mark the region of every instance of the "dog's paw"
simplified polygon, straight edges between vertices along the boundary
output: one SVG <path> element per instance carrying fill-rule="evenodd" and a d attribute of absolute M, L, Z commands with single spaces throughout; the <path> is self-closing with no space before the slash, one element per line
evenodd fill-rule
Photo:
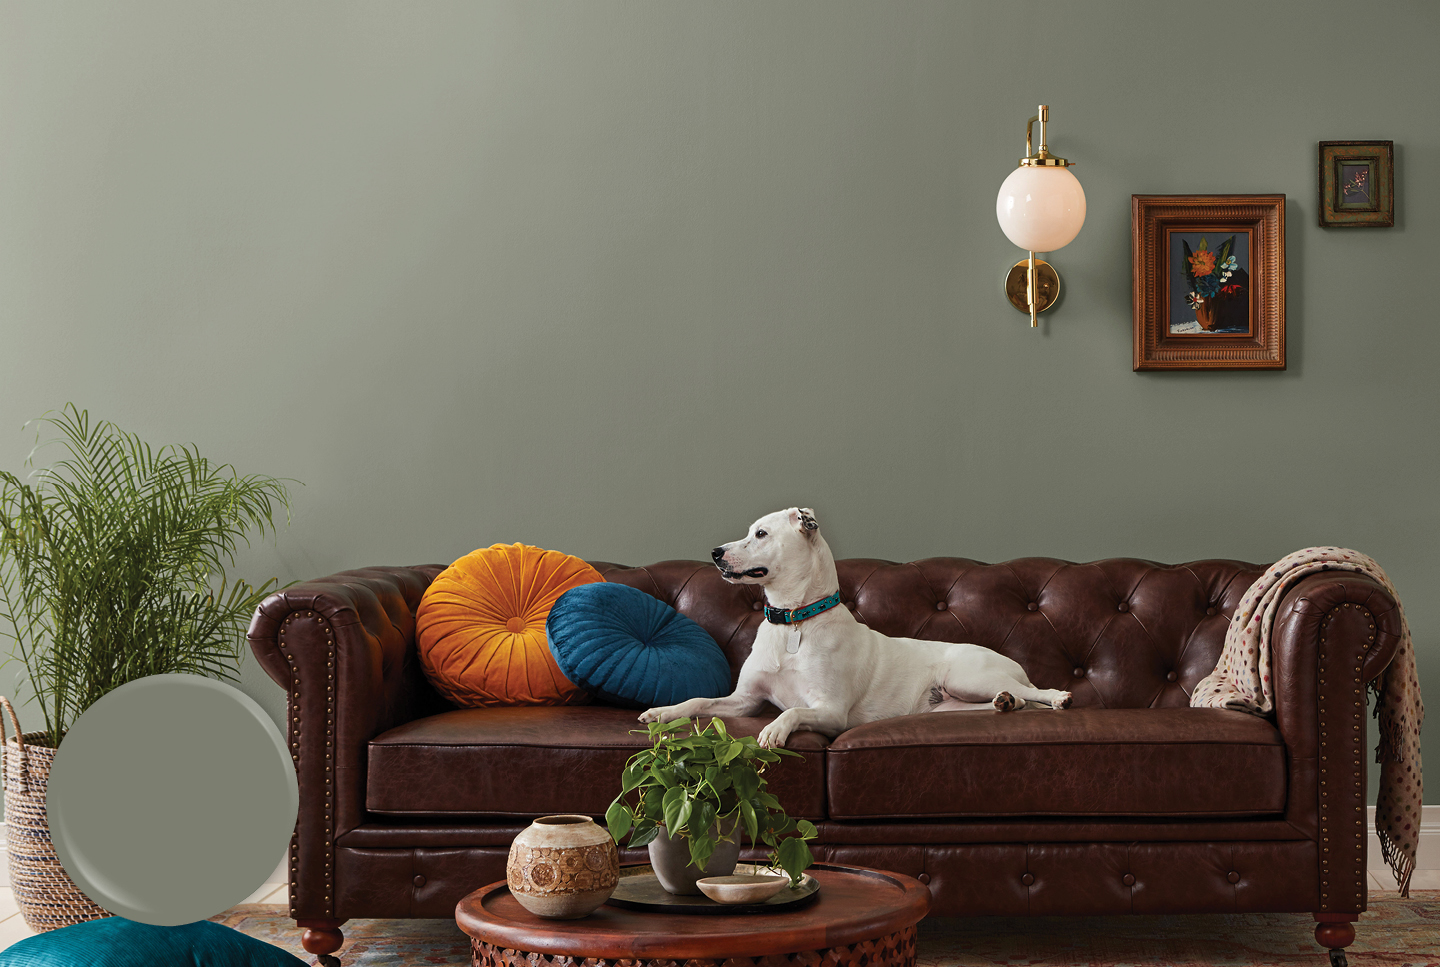
<path fill-rule="evenodd" d="M 638 721 L 645 723 L 651 723 L 665 721 L 665 712 L 668 711 L 664 708 L 651 708 L 641 713 L 638 717 Z"/>
<path fill-rule="evenodd" d="M 1013 695 L 1007 691 L 1002 691 L 997 693 L 992 703 L 995 709 L 1002 712 L 1006 712 L 1014 710 L 1017 706 L 1017 702 Z"/>
<path fill-rule="evenodd" d="M 1070 692 L 1058 692 L 1057 690 L 1054 694 L 1051 704 L 1052 709 L 1059 710 L 1071 707 L 1072 701 L 1072 696 Z"/>
<path fill-rule="evenodd" d="M 783 748 L 788 738 L 790 730 L 779 724 L 777 720 L 767 725 L 759 734 L 757 739 L 760 746 L 769 749 L 780 747 Z"/>

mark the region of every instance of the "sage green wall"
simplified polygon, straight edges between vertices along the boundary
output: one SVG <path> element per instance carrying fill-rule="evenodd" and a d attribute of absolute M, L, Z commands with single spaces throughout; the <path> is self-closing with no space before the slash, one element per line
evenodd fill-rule
<path fill-rule="evenodd" d="M 1440 9 L 1424 1 L 1159 4 L 1154 2 L 724 3 L 2 2 L 0 21 L 0 464 L 17 467 L 28 446 L 19 424 L 70 399 L 155 441 L 191 441 L 246 470 L 300 479 L 292 528 L 245 560 L 250 575 L 298 579 L 365 564 L 447 561 L 481 544 L 520 540 L 623 563 L 698 557 L 769 509 L 813 505 L 838 555 L 912 559 L 932 555 L 1274 559 L 1305 544 L 1351 545 L 1377 557 L 1398 584 L 1414 627 L 1425 688 L 1440 695 L 1437 329 L 1432 291 L 1440 147 Z M 1284 192 L 1288 198 L 1288 371 L 1276 373 L 1131 373 L 1130 194 Z M 1090 212 L 1078 240 L 1055 255 L 1066 296 L 1037 333 L 1000 297 L 1000 275 L 1019 255 L 995 224 L 994 194 L 1021 152 L 1024 120 L 1042 100 L 1052 105 L 1054 147 L 1077 161 Z M 1322 230 L 1316 226 L 1316 141 L 1395 139 L 1397 224 L 1392 230 Z M 250 662 L 244 687 L 280 718 L 281 694 Z"/>

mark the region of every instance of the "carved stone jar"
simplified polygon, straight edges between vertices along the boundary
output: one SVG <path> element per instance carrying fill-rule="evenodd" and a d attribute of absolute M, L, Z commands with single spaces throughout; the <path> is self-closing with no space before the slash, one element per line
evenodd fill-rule
<path fill-rule="evenodd" d="M 512 843 L 507 865 L 507 884 L 511 893 L 524 908 L 537 916 L 554 919 L 574 919 L 587 916 L 607 900 L 618 883 L 618 855 L 615 843 L 608 832 L 583 815 L 556 815 L 539 818 L 519 834 Z"/>

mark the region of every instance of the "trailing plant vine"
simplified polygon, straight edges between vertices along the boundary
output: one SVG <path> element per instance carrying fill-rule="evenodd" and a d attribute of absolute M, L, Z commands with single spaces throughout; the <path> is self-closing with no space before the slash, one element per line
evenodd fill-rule
<path fill-rule="evenodd" d="M 240 476 L 232 466 L 211 464 L 192 446 L 152 447 L 107 421 L 91 422 L 87 412 L 69 403 L 60 414 L 35 421 L 57 435 L 34 449 L 25 464 L 32 467 L 43 448 L 58 445 L 65 457 L 33 471 L 28 484 L 13 473 L 0 470 L 0 625 L 0 635 L 13 641 L 9 659 L 24 663 L 29 686 L 44 715 L 48 744 L 57 748 L 72 722 L 100 697 L 123 684 L 148 675 L 183 672 L 236 681 L 246 624 L 255 608 L 276 583 L 274 578 L 257 587 L 225 575 L 241 543 L 249 544 L 249 533 L 273 532 L 276 507 L 290 508 L 283 481 L 265 476 Z"/>

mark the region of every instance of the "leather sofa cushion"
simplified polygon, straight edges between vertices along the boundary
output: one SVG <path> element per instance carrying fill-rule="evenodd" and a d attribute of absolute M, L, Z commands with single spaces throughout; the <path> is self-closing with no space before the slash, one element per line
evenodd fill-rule
<path fill-rule="evenodd" d="M 618 792 L 621 771 L 628 757 L 649 744 L 644 734 L 630 734 L 641 726 L 634 710 L 602 706 L 512 707 L 456 710 L 408 722 L 376 737 L 369 745 L 365 808 L 371 813 L 388 816 L 453 820 L 469 817 L 529 817 L 559 813 L 580 813 L 600 817 Z M 825 818 L 824 737 L 810 731 L 793 733 L 787 747 L 802 754 L 802 759 L 784 758 L 766 771 L 767 786 L 793 818 Z M 723 718 L 733 736 L 756 736 L 772 718 L 768 717 Z"/>
<path fill-rule="evenodd" d="M 889 719 L 858 726 L 833 739 L 827 757 L 828 800 L 831 819 L 1029 816 L 1226 817 L 1283 813 L 1286 803 L 1286 758 L 1280 734 L 1268 721 L 1241 712 L 1213 709 L 1168 708 L 1140 709 L 1071 708 L 1066 710 L 1030 709 L 1009 713 L 980 711 L 940 712 Z"/>

